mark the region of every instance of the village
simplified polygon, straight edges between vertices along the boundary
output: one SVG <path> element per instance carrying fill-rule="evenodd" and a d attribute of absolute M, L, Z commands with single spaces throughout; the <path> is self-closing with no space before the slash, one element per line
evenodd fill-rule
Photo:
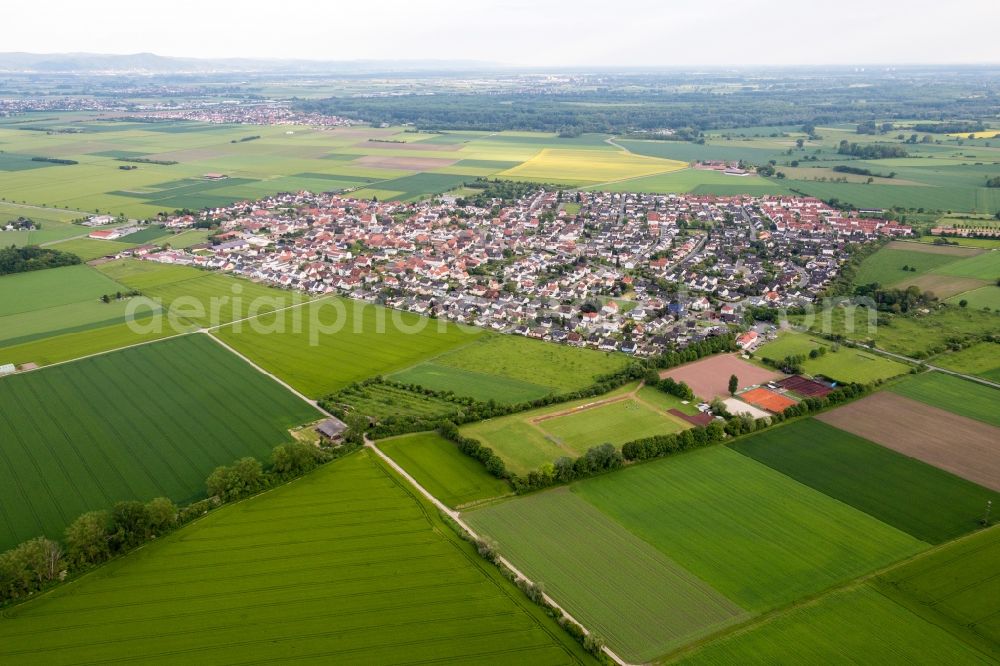
<path fill-rule="evenodd" d="M 179 230 L 197 225 L 219 225 L 210 242 L 180 250 L 164 245 L 144 245 L 122 252 L 145 260 L 224 271 L 256 281 L 318 295 L 332 293 L 434 317 L 558 343 L 650 356 L 727 331 L 730 324 L 752 324 L 751 307 L 793 308 L 814 302 L 836 277 L 849 254 L 847 245 L 913 233 L 909 227 L 892 221 L 848 215 L 812 198 L 691 195 L 658 195 L 538 190 L 514 202 L 492 199 L 489 207 L 478 207 L 463 199 L 443 197 L 419 203 L 365 201 L 334 194 L 297 193 L 162 219 L 163 226 Z M 740 346 L 751 350 L 759 340 L 753 329 L 740 338 Z"/>

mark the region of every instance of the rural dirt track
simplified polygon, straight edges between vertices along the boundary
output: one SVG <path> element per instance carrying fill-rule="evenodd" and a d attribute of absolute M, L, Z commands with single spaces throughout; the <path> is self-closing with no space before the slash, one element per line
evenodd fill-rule
<path fill-rule="evenodd" d="M 1000 429 L 887 391 L 883 391 L 816 417 L 819 420 L 940 468 L 989 488 L 1000 491 Z"/>
<path fill-rule="evenodd" d="M 535 424 L 552 419 L 588 410 L 606 405 L 623 401 L 635 397 L 641 385 L 633 391 L 616 396 L 588 403 L 579 406 L 540 416 L 533 419 L 529 422 Z"/>

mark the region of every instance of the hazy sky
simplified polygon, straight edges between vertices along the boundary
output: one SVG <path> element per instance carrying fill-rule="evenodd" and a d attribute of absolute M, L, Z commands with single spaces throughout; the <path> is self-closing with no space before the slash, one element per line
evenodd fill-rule
<path fill-rule="evenodd" d="M 523 65 L 680 66 L 734 64 L 923 63 L 1000 62 L 1000 0 L 953 0 L 933 3 L 922 0 L 740 0 L 351 0 L 270 0 L 173 0 L 167 3 L 147 3 L 140 0 L 49 0 L 40 3 L 19 1 L 6 2 L 0 13 L 4 27 L 0 51 L 131 53 L 145 51 L 174 56 L 297 58 L 337 60 L 366 59 L 445 59 L 478 60 Z"/>

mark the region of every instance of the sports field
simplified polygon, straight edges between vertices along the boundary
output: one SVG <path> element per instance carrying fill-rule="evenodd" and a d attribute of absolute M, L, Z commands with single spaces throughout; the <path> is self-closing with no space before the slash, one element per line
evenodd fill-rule
<path fill-rule="evenodd" d="M 205 335 L 191 335 L 0 379 L 0 404 L 5 405 L 0 420 L 0 503 L 2 524 L 0 550 L 41 534 L 58 538 L 69 523 L 85 511 L 109 507 L 115 501 L 165 496 L 179 502 L 189 501 L 204 493 L 204 480 L 215 467 L 249 454 L 265 459 L 274 446 L 291 439 L 287 428 L 318 418 L 320 413 L 237 358 Z"/>
<path fill-rule="evenodd" d="M 789 356 L 803 356 L 802 367 L 808 374 L 824 376 L 841 383 L 853 382 L 864 383 L 887 379 L 909 372 L 909 366 L 885 357 L 859 349 L 842 346 L 812 335 L 787 331 L 779 334 L 778 338 L 760 347 L 754 356 L 779 362 Z M 809 352 L 826 347 L 826 353 L 815 358 L 809 358 Z"/>
<path fill-rule="evenodd" d="M 592 663 L 575 642 L 440 521 L 436 512 L 364 450 L 280 488 L 222 509 L 94 572 L 71 585 L 7 611 L 0 620 L 0 661 L 6 664 L 53 663 L 117 660 L 205 663 L 318 661 L 381 664 L 459 659 L 471 663 L 549 664 Z"/>
<path fill-rule="evenodd" d="M 734 443 L 732 448 L 804 484 L 860 510 L 923 541 L 938 544 L 977 529 L 986 501 L 991 500 L 1000 505 L 1000 495 L 949 473 L 813 419 L 805 419 L 760 433 Z"/>
<path fill-rule="evenodd" d="M 449 323 L 442 319 L 432 320 L 418 315 L 337 297 L 328 297 L 291 310 L 262 315 L 252 322 L 221 327 L 212 333 L 308 396 L 318 397 L 340 389 L 355 381 L 381 374 L 385 375 L 472 342 L 486 332 Z"/>
<path fill-rule="evenodd" d="M 490 475 L 480 462 L 460 452 L 455 443 L 445 439 L 434 432 L 406 435 L 380 440 L 377 445 L 385 453 L 401 466 L 435 497 L 449 506 L 456 508 L 487 499 L 510 494 L 511 490 L 507 483 Z"/>
<path fill-rule="evenodd" d="M 543 582 L 546 590 L 575 617 L 600 634 L 619 655 L 633 663 L 645 662 L 660 656 L 679 643 L 689 641 L 745 617 L 747 613 L 703 582 L 564 487 L 470 512 L 465 517 L 475 529 L 496 540 L 501 553 L 534 580 Z"/>
<path fill-rule="evenodd" d="M 927 546 L 913 537 L 725 447 L 709 447 L 575 483 L 571 489 L 634 534 L 750 612 L 764 611 L 848 580 L 920 551 Z"/>
<path fill-rule="evenodd" d="M 588 448 L 609 442 L 617 446 L 634 439 L 677 431 L 689 427 L 683 421 L 666 413 L 665 409 L 644 401 L 635 394 L 637 384 L 630 384 L 604 395 L 586 398 L 468 424 L 461 427 L 462 435 L 478 440 L 495 451 L 515 473 L 524 474 L 564 456 L 576 457 L 585 453 Z"/>
<path fill-rule="evenodd" d="M 756 664 L 818 664 L 851 663 L 906 664 L 924 663 L 965 665 L 992 663 L 986 655 L 958 639 L 951 632 L 924 620 L 867 585 L 832 594 L 710 643 L 703 648 L 680 658 L 677 663 L 699 665 L 746 663 L 750 654 Z"/>
<path fill-rule="evenodd" d="M 888 391 L 881 391 L 862 399 L 821 414 L 817 418 L 824 422 L 916 458 L 991 489 L 1000 491 L 1000 428 Z"/>
<path fill-rule="evenodd" d="M 629 363 L 627 355 L 559 345 L 520 336 L 491 334 L 483 336 L 472 343 L 390 376 L 396 381 L 416 383 L 440 390 L 449 390 L 481 400 L 493 399 L 503 403 L 516 403 L 544 396 L 550 393 L 563 393 L 591 386 L 598 375 L 613 373 Z"/>
<path fill-rule="evenodd" d="M 996 563 L 1000 558 L 1000 529 L 993 527 L 936 550 L 879 577 L 877 583 L 878 589 L 897 602 L 935 625 L 941 626 L 991 655 L 996 660 L 1000 660 L 1000 578 L 996 574 Z"/>

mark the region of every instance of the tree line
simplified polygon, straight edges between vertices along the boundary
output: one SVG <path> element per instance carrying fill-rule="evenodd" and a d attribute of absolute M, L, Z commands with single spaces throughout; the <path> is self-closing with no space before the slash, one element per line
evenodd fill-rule
<path fill-rule="evenodd" d="M 163 496 L 146 502 L 133 500 L 118 502 L 109 510 L 90 511 L 81 515 L 67 527 L 61 541 L 42 537 L 34 538 L 0 554 L 0 605 L 22 599 L 51 585 L 126 553 L 195 519 L 222 504 L 244 498 L 311 471 L 320 465 L 357 449 L 357 444 L 325 449 L 301 442 L 293 442 L 277 446 L 272 451 L 268 468 L 253 457 L 240 458 L 231 465 L 218 467 L 206 479 L 207 498 L 181 507 Z"/>
<path fill-rule="evenodd" d="M 0 249 L 0 275 L 12 274 L 79 264 L 83 262 L 79 257 L 70 253 L 52 249 L 33 246 L 18 247 L 11 245 L 10 247 Z"/>

